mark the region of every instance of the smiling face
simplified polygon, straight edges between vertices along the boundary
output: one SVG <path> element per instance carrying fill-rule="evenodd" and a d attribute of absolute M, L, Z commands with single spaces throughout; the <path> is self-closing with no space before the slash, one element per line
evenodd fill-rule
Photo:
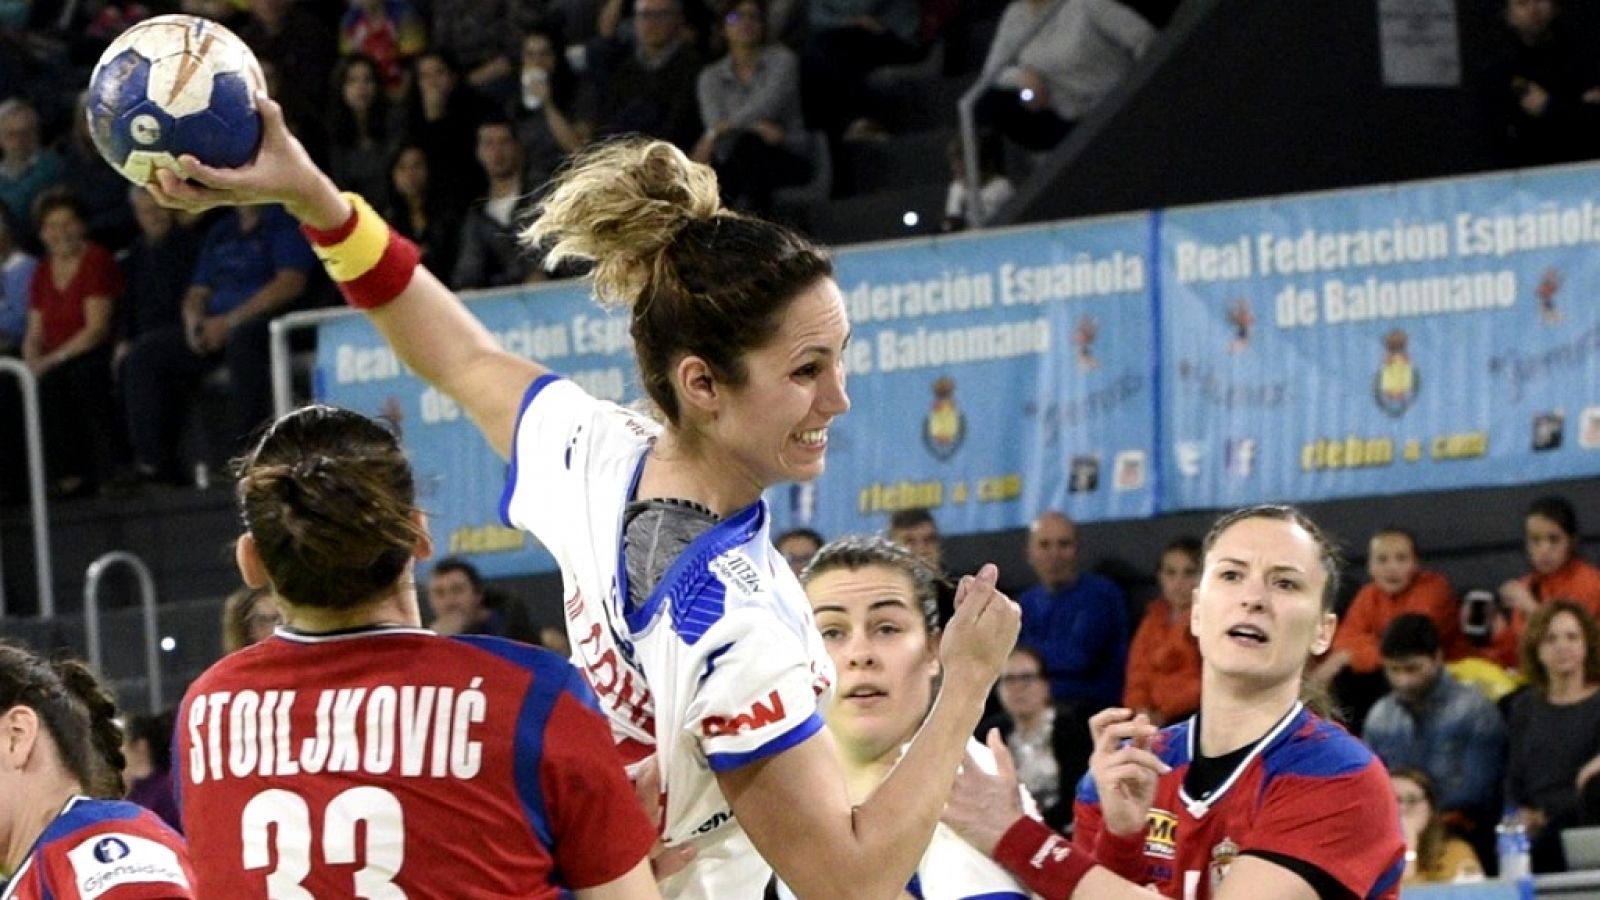
<path fill-rule="evenodd" d="M 1403 534 L 1385 532 L 1374 535 L 1369 544 L 1368 572 L 1374 583 L 1385 592 L 1391 595 L 1398 594 L 1411 584 L 1419 568 L 1415 549 L 1410 538 Z"/>
<path fill-rule="evenodd" d="M 910 575 L 889 565 L 871 564 L 857 568 L 833 568 L 815 575 L 806 586 L 820 633 L 838 673 L 836 700 L 827 713 L 828 725 L 844 751 L 856 760 L 873 761 L 897 750 L 920 727 L 933 698 L 933 680 L 939 672 L 936 635 L 930 633 Z"/>
<path fill-rule="evenodd" d="M 716 454 L 728 462 L 730 471 L 760 490 L 780 482 L 812 480 L 823 473 L 830 422 L 850 409 L 842 355 L 850 332 L 840 291 L 833 280 L 825 277 L 799 293 L 785 310 L 775 338 L 742 356 L 746 375 L 743 385 L 718 387 L 710 421 L 703 426 Z"/>
<path fill-rule="evenodd" d="M 1328 578 L 1317 540 L 1300 525 L 1286 520 L 1258 517 L 1239 520 L 1217 536 L 1205 558 L 1202 577 L 1191 614 L 1191 631 L 1196 635 L 1207 672 L 1259 688 L 1297 682 L 1309 656 L 1326 651 L 1334 632 L 1337 617 L 1323 610 L 1323 590 Z"/>
<path fill-rule="evenodd" d="M 1525 547 L 1531 566 L 1539 575 L 1549 575 L 1565 565 L 1573 553 L 1573 536 L 1565 531 L 1556 521 L 1536 513 L 1525 518 Z"/>

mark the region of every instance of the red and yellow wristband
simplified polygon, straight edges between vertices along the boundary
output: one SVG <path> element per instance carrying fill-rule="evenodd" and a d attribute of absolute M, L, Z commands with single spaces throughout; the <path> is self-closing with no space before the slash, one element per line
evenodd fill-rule
<path fill-rule="evenodd" d="M 349 305 L 362 310 L 376 309 L 392 301 L 408 286 L 420 261 L 420 251 L 414 243 L 391 228 L 359 194 L 345 192 L 341 194 L 351 205 L 352 211 L 346 221 L 332 229 L 318 229 L 302 223 L 301 230 Z"/>
<path fill-rule="evenodd" d="M 994 860 L 1019 879 L 1031 891 L 1048 900 L 1069 900 L 1079 884 L 1098 863 L 1091 854 L 1071 845 L 1070 841 L 1038 820 L 1023 816 L 1006 831 L 992 852 Z"/>

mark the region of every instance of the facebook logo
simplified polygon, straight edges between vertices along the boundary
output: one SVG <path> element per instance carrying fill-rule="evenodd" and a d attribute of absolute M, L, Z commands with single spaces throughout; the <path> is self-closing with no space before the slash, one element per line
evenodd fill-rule
<path fill-rule="evenodd" d="M 1228 475 L 1237 478 L 1249 477 L 1253 472 L 1257 453 L 1257 440 L 1251 437 L 1227 440 L 1225 454 L 1225 470 Z"/>

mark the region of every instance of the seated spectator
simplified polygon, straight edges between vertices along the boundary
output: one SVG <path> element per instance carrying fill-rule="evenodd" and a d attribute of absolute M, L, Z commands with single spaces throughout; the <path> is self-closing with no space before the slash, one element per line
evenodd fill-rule
<path fill-rule="evenodd" d="M 488 183 L 475 159 L 475 137 L 478 125 L 486 118 L 483 103 L 460 82 L 458 71 L 447 55 L 437 51 L 428 51 L 417 57 L 404 112 L 404 140 L 420 145 L 427 154 L 431 179 L 444 197 L 467 198 L 482 196 Z"/>
<path fill-rule="evenodd" d="M 29 223 L 30 230 L 23 236 L 22 244 L 28 244 L 35 234 L 31 229 L 37 225 L 32 218 L 36 199 L 45 190 L 60 183 L 64 175 L 65 165 L 57 153 L 42 146 L 39 117 L 33 106 L 21 98 L 14 97 L 0 102 L 0 204 L 5 206 L 16 223 Z"/>
<path fill-rule="evenodd" d="M 452 287 L 460 290 L 513 285 L 545 277 L 534 255 L 525 251 L 519 235 L 537 200 L 523 183 L 522 154 L 510 123 L 503 120 L 490 120 L 478 126 L 477 158 L 489 182 L 488 194 L 478 199 L 468 210 L 462 225 L 458 254 L 451 282 Z"/>
<path fill-rule="evenodd" d="M 560 49 L 551 33 L 540 28 L 529 32 L 522 40 L 520 86 L 517 99 L 510 106 L 510 117 L 515 124 L 516 137 L 523 151 L 526 182 L 536 192 L 552 178 L 565 161 L 588 142 L 593 132 L 592 99 Z"/>
<path fill-rule="evenodd" d="M 1488 824 L 1498 819 L 1500 778 L 1505 764 L 1506 730 L 1498 709 L 1481 692 L 1454 679 L 1445 667 L 1438 632 L 1430 617 L 1408 612 L 1392 619 L 1379 644 L 1385 672 L 1392 691 L 1377 702 L 1366 717 L 1362 734 L 1365 741 L 1390 769 L 1413 767 L 1425 771 L 1438 787 L 1440 813 L 1471 836 L 1482 838 Z"/>
<path fill-rule="evenodd" d="M 913 62 L 926 50 L 917 42 L 922 16 L 919 0 L 812 0 L 808 8 L 809 37 L 801 53 L 802 87 L 806 121 L 812 129 L 826 131 L 831 137 L 862 136 L 882 128 L 869 120 L 878 114 L 877 99 L 867 84 L 867 76 L 878 67 Z"/>
<path fill-rule="evenodd" d="M 430 271 L 446 275 L 453 272 L 462 227 L 463 209 L 435 186 L 427 155 L 419 144 L 405 144 L 397 151 L 389 168 L 389 182 L 381 208 L 384 219 L 395 229 L 418 245 L 423 263 Z"/>
<path fill-rule="evenodd" d="M 1524 516 L 1524 542 L 1531 571 L 1519 578 L 1506 581 L 1499 588 L 1500 603 L 1506 612 L 1498 621 L 1488 655 L 1508 668 L 1518 666 L 1520 658 L 1520 641 L 1526 619 L 1544 604 L 1556 599 L 1565 599 L 1581 605 L 1592 617 L 1600 618 L 1600 570 L 1579 556 L 1578 548 L 1581 537 L 1575 509 L 1569 501 L 1557 495 L 1535 499 Z"/>
<path fill-rule="evenodd" d="M 724 202 L 734 208 L 759 214 L 769 211 L 774 189 L 806 182 L 813 169 L 801 105 L 798 57 L 788 47 L 765 41 L 765 0 L 728 0 L 720 28 L 729 52 L 725 57 L 701 70 L 697 84 L 698 106 L 705 130 L 692 150 L 694 160 L 711 165 L 717 172 Z"/>
<path fill-rule="evenodd" d="M 26 329 L 30 283 L 38 260 L 25 251 L 21 241 L 21 235 L 15 227 L 8 209 L 0 207 L 0 356 L 20 356 L 22 340 Z"/>
<path fill-rule="evenodd" d="M 955 582 L 949 576 L 942 556 L 942 537 L 935 519 L 930 510 L 924 507 L 915 507 L 895 511 L 890 517 L 887 530 L 888 539 L 908 549 L 934 569 L 939 575 L 935 588 L 941 623 L 948 622 L 954 611 Z"/>
<path fill-rule="evenodd" d="M 339 48 L 341 56 L 364 55 L 375 62 L 385 92 L 391 99 L 400 100 L 406 88 L 410 61 L 428 47 L 426 24 L 408 0 L 350 0 L 340 24 L 339 35 Z"/>
<path fill-rule="evenodd" d="M 795 528 L 784 532 L 774 539 L 774 546 L 785 559 L 798 577 L 824 543 L 822 535 L 816 531 L 808 528 Z"/>
<path fill-rule="evenodd" d="M 1047 19 L 1052 0 L 1013 0 L 1005 9 L 982 71 L 982 78 L 992 86 L 981 96 L 974 113 L 977 122 L 1000 133 L 1031 151 L 1043 151 L 1055 146 L 1125 76 L 1156 34 L 1149 22 L 1116 0 L 1064 0 Z"/>
<path fill-rule="evenodd" d="M 91 494 L 110 465 L 110 341 L 115 303 L 123 288 L 122 276 L 112 255 L 104 248 L 87 240 L 87 224 L 76 198 L 62 188 L 41 194 L 35 204 L 35 220 L 45 253 L 30 282 L 29 317 L 21 356 L 37 379 L 46 464 L 52 480 L 52 492 L 61 498 Z"/>
<path fill-rule="evenodd" d="M 963 144 L 960 137 L 953 138 L 947 149 L 952 181 L 947 192 L 944 218 L 940 231 L 950 232 L 982 227 L 1015 195 L 1015 185 L 999 171 L 1000 141 L 993 134 L 983 134 L 978 140 L 979 189 L 982 215 L 975 214 L 967 200 L 968 191 Z"/>
<path fill-rule="evenodd" d="M 1162 593 L 1147 608 L 1130 647 L 1123 706 L 1146 714 L 1157 727 L 1164 727 L 1190 715 L 1199 708 L 1201 663 L 1197 641 L 1190 629 L 1190 612 L 1194 592 L 1199 582 L 1202 556 L 1200 542 L 1191 536 L 1169 542 L 1161 557 L 1156 577 Z"/>
<path fill-rule="evenodd" d="M 128 201 L 128 182 L 99 155 L 91 140 L 84 104 L 87 96 L 86 92 L 79 94 L 72 118 L 72 125 L 58 143 L 58 153 L 63 162 L 62 184 L 69 188 L 84 207 L 89 239 L 115 252 L 127 245 L 137 232 L 132 210 Z"/>
<path fill-rule="evenodd" d="M 123 372 L 135 466 L 160 478 L 177 482 L 184 476 L 177 457 L 178 436 L 189 394 L 207 374 L 224 365 L 228 373 L 228 434 L 241 451 L 251 432 L 272 413 L 268 322 L 300 298 L 317 263 L 310 247 L 288 215 L 279 206 L 253 206 L 227 210 L 213 222 L 202 240 L 191 281 L 183 299 L 182 324 L 151 333 L 130 350 Z"/>
<path fill-rule="evenodd" d="M 1372 705 L 1386 690 L 1379 647 L 1384 628 L 1399 614 L 1416 613 L 1428 616 L 1434 622 L 1447 662 L 1465 657 L 1467 646 L 1461 632 L 1459 605 L 1448 580 L 1441 574 L 1421 568 L 1413 535 L 1403 529 L 1391 527 L 1378 530 L 1369 541 L 1368 572 L 1372 580 L 1356 594 L 1340 621 L 1331 650 L 1312 672 L 1312 678 L 1329 686 L 1352 722 L 1361 722 Z"/>
<path fill-rule="evenodd" d="M 1019 779 L 1038 804 L 1042 818 L 1056 830 L 1070 829 L 1077 784 L 1087 771 L 1088 760 L 1093 748 L 1086 717 L 1080 716 L 1073 707 L 1052 703 L 1048 678 L 1043 674 L 1043 662 L 1036 651 L 1020 643 L 1012 652 L 996 684 L 1001 711 L 979 725 L 978 734 L 986 737 L 991 729 L 998 729 L 1015 762 Z"/>
<path fill-rule="evenodd" d="M 250 0 L 250 13 L 234 30 L 262 62 L 270 61 L 279 69 L 281 93 L 275 91 L 271 94 L 287 107 L 292 105 L 304 110 L 320 110 L 324 108 L 331 74 L 338 56 L 337 37 L 333 30 L 315 15 L 293 0 Z"/>
<path fill-rule="evenodd" d="M 429 606 L 434 615 L 428 627 L 440 635 L 471 634 L 501 635 L 503 631 L 503 617 L 498 610 L 490 606 L 483 579 L 476 566 L 459 557 L 446 557 L 435 564 L 428 577 L 427 592 Z"/>
<path fill-rule="evenodd" d="M 1515 806 L 1532 840 L 1532 857 L 1534 872 L 1558 872 L 1566 868 L 1559 832 L 1568 827 L 1600 824 L 1580 818 L 1580 795 L 1594 786 L 1596 773 L 1600 773 L 1600 631 L 1586 607 L 1558 599 L 1542 606 L 1531 616 L 1520 647 L 1522 668 L 1532 686 L 1511 698 L 1508 719 L 1511 740 L 1506 782 L 1508 806 Z"/>
<path fill-rule="evenodd" d="M 282 621 L 282 615 L 274 596 L 269 588 L 253 588 L 246 586 L 236 590 L 225 598 L 222 613 L 222 644 L 224 653 L 232 653 L 259 642 L 271 636 Z"/>
<path fill-rule="evenodd" d="M 1479 104 L 1503 166 L 1526 166 L 1590 159 L 1600 154 L 1600 69 L 1592 36 L 1584 40 L 1562 12 L 1560 0 L 1504 0 L 1504 18 L 1508 28 L 1503 46 L 1494 62 L 1484 68 L 1479 80 Z"/>
<path fill-rule="evenodd" d="M 171 750 L 175 724 L 175 709 L 155 714 L 142 714 L 129 717 L 124 731 L 122 752 L 124 760 L 122 775 L 127 788 L 125 799 L 155 812 L 167 825 L 181 833 L 182 829 L 171 772 Z"/>
<path fill-rule="evenodd" d="M 333 76 L 336 94 L 328 108 L 328 173 L 338 187 L 381 202 L 388 178 L 387 166 L 398 140 L 397 117 L 391 115 L 387 95 L 380 89 L 378 68 L 373 60 L 363 55 L 352 55 L 340 59 Z"/>
<path fill-rule="evenodd" d="M 117 257 L 125 279 L 125 289 L 117 308 L 111 364 L 122 415 L 117 421 L 126 435 L 128 422 L 146 412 L 132 406 L 126 390 L 125 364 L 132 349 L 144 339 L 159 340 L 162 332 L 181 331 L 183 324 L 182 304 L 193 274 L 198 247 L 193 231 L 180 222 L 177 213 L 159 205 L 145 190 L 136 187 L 127 191 L 141 235 Z M 124 488 L 161 479 L 162 474 L 152 469 L 143 470 L 136 462 L 131 469 L 118 475 L 118 486 Z M 178 473 L 168 472 L 165 477 L 172 478 Z"/>
<path fill-rule="evenodd" d="M 631 42 L 614 39 L 594 43 L 592 66 L 598 70 L 599 100 L 596 126 L 601 137 L 635 133 L 670 141 L 687 153 L 692 151 L 701 133 L 695 86 L 703 59 L 684 27 L 680 0 L 636 0 L 634 10 L 635 36 Z"/>
<path fill-rule="evenodd" d="M 1467 842 L 1449 834 L 1438 810 L 1436 792 L 1431 778 L 1422 770 L 1414 768 L 1399 768 L 1390 772 L 1390 779 L 1401 814 L 1402 828 L 1406 841 L 1406 865 L 1401 885 L 1482 881 L 1485 877 L 1483 868 L 1475 850 Z"/>
<path fill-rule="evenodd" d="M 1035 518 L 1029 529 L 1026 555 L 1039 583 L 1018 596 L 1022 619 L 1018 642 L 1035 648 L 1043 659 L 1055 702 L 1075 705 L 1085 717 L 1122 701 L 1129 637 L 1126 602 L 1122 591 L 1106 578 L 1092 572 L 1079 572 L 1076 524 L 1062 512 L 1048 511 Z"/>

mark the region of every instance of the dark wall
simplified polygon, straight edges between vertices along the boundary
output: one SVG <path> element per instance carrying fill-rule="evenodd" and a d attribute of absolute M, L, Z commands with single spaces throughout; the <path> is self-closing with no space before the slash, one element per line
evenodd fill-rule
<path fill-rule="evenodd" d="M 1472 90 L 1385 88 L 1382 83 L 1376 0 L 1313 4 L 1267 0 L 1186 0 L 1134 74 L 1055 150 L 1003 216 L 1007 222 L 1027 222 L 1459 174 L 1491 166 L 1487 131 L 1475 115 Z M 1458 0 L 1465 86 L 1501 33 L 1497 0 Z"/>

